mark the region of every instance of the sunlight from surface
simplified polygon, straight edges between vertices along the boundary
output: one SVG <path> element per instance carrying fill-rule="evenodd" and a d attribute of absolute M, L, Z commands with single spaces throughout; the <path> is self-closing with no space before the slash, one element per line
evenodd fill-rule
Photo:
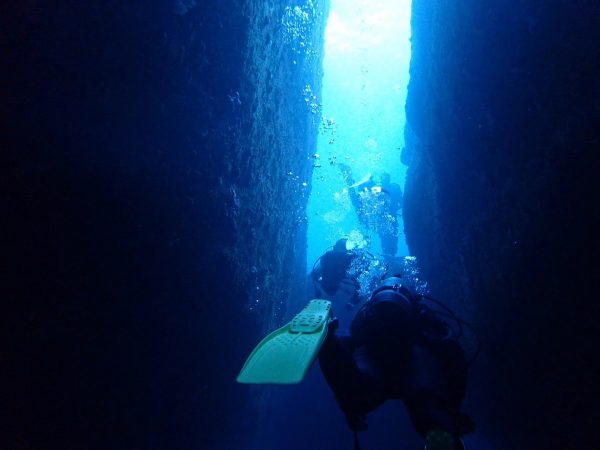
<path fill-rule="evenodd" d="M 308 271 L 316 259 L 340 237 L 351 235 L 364 237 L 370 252 L 382 253 L 377 231 L 359 225 L 356 212 L 348 194 L 348 171 L 351 171 L 353 183 L 373 177 L 378 181 L 384 172 L 390 173 L 392 181 L 403 187 L 406 168 L 400 162 L 400 153 L 404 143 L 405 107 L 410 61 L 410 0 L 332 0 L 325 38 L 324 72 L 322 94 L 322 120 L 317 149 L 313 158 L 312 191 L 308 206 Z M 401 220 L 397 256 L 408 255 Z"/>

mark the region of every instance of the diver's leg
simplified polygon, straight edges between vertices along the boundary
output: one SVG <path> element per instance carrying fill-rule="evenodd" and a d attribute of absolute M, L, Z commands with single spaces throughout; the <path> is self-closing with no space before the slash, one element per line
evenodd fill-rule
<path fill-rule="evenodd" d="M 381 243 L 382 250 L 384 255 L 395 256 L 397 252 L 398 242 L 398 222 L 396 217 L 390 216 L 384 219 L 386 222 L 382 224 L 382 228 L 379 234 Z"/>
<path fill-rule="evenodd" d="M 346 416 L 347 421 L 351 429 L 358 431 L 366 429 L 366 414 L 381 405 L 385 400 L 384 392 L 376 370 L 360 349 L 355 349 L 350 337 L 339 337 L 333 334 L 327 338 L 320 351 L 319 356 L 320 366 L 325 378 L 335 395 L 337 401 Z"/>
<path fill-rule="evenodd" d="M 420 392 L 404 400 L 411 420 L 415 429 L 421 436 L 425 437 L 430 430 L 445 430 L 453 436 L 460 437 L 460 414 L 459 410 L 446 402 L 442 399 L 433 395 L 429 392 Z"/>
<path fill-rule="evenodd" d="M 428 449 L 444 449 L 452 450 L 461 448 L 460 436 L 472 430 L 473 423 L 459 410 L 465 393 L 467 372 L 465 362 L 461 357 L 462 353 L 458 354 L 442 347 L 434 350 L 416 346 L 412 349 L 410 375 L 406 381 L 406 388 L 403 398 L 415 430 L 429 443 Z"/>
<path fill-rule="evenodd" d="M 398 239 L 397 235 L 395 235 L 388 233 L 380 233 L 380 239 L 382 250 L 383 255 L 394 257 L 397 252 L 397 243 Z"/>

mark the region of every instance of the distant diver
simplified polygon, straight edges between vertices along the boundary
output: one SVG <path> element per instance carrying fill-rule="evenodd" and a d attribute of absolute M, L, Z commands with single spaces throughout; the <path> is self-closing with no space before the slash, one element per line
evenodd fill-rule
<path fill-rule="evenodd" d="M 333 317 L 331 301 L 318 299 L 312 300 L 291 322 L 267 336 L 254 350 L 246 362 L 238 378 L 238 382 L 285 384 L 301 382 L 314 359 L 318 357 L 322 371 L 355 437 L 355 449 L 359 449 L 358 432 L 367 429 L 366 416 L 389 399 L 398 399 L 404 402 L 415 430 L 423 437 L 426 450 L 465 450 L 461 437 L 474 430 L 474 422 L 460 410 L 467 384 L 468 362 L 459 341 L 462 321 L 450 312 L 446 315 L 456 320 L 460 331 L 454 330 L 440 315 L 445 316 L 425 304 L 424 299 L 434 300 L 429 297 L 415 294 L 404 285 L 400 276 L 386 277 L 358 310 L 351 322 L 348 336 L 336 336 L 339 320 Z"/>
<path fill-rule="evenodd" d="M 368 252 L 355 248 L 348 238 L 345 237 L 338 240 L 334 246 L 320 257 L 315 263 L 310 274 L 314 290 L 313 298 L 321 298 L 329 300 L 336 298 L 343 297 L 347 308 L 352 308 L 360 303 L 361 299 L 360 292 L 360 285 L 356 275 L 349 272 L 352 264 L 362 260 L 364 266 L 364 260 L 374 258 Z"/>
<path fill-rule="evenodd" d="M 371 229 L 379 235 L 383 254 L 392 257 L 397 254 L 399 232 L 398 215 L 402 207 L 403 195 L 399 184 L 391 182 L 391 177 L 389 173 L 382 173 L 380 183 L 376 182 L 375 177 L 369 173 L 359 181 L 355 182 L 351 168 L 345 164 L 338 164 L 347 185 L 349 195 L 361 225 L 366 229 Z"/>

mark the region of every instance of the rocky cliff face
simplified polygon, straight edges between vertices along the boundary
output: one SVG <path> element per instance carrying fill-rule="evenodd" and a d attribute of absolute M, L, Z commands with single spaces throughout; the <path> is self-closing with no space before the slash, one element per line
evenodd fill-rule
<path fill-rule="evenodd" d="M 495 448 L 594 448 L 600 445 L 600 438 L 594 426 L 594 375 L 599 373 L 592 343 L 597 342 L 593 316 L 597 283 L 595 255 L 597 250 L 598 198 L 594 180 L 597 163 L 599 96 L 597 7 L 590 2 L 465 2 L 455 3 L 414 0 L 413 7 L 413 49 L 407 115 L 410 127 L 403 160 L 409 164 L 404 210 L 407 241 L 411 252 L 419 257 L 434 294 L 445 297 L 479 326 L 484 351 L 474 367 L 471 400 L 482 432 Z"/>
<path fill-rule="evenodd" d="M 4 381 L 1 389 L 4 408 L 11 413 L 0 434 L 0 448 L 233 448 L 242 423 L 244 390 L 233 383 L 238 369 L 263 328 L 279 321 L 287 303 L 304 283 L 304 213 L 309 162 L 316 133 L 305 91 L 307 84 L 318 94 L 320 82 L 319 57 L 314 45 L 321 42 L 324 16 L 318 4 L 297 13 L 288 2 L 180 0 L 94 4 L 65 2 L 48 5 L 32 2 L 3 4 L 2 35 L 5 89 L 2 104 L 2 268 Z"/>
<path fill-rule="evenodd" d="M 143 4 L 9 3 L 2 6 L 3 101 L 2 105 L 2 257 L 3 406 L 9 413 L 0 433 L 0 448 L 235 448 L 239 436 L 256 428 L 255 416 L 244 416 L 245 391 L 233 382 L 240 364 L 261 332 L 281 320 L 287 303 L 304 295 L 293 287 L 304 285 L 304 212 L 310 166 L 307 157 L 313 151 L 320 76 L 319 48 L 327 5 L 308 2 L 298 10 L 292 2 L 159 0 Z M 598 34 L 592 2 L 449 3 L 414 0 L 413 59 L 407 111 L 410 128 L 403 160 L 409 164 L 405 209 L 406 233 L 411 251 L 419 257 L 434 294 L 447 299 L 480 328 L 484 352 L 474 368 L 470 406 L 492 448 L 600 448 L 594 404 L 597 376 L 594 305 L 598 203 L 595 186 L 598 103 Z"/>

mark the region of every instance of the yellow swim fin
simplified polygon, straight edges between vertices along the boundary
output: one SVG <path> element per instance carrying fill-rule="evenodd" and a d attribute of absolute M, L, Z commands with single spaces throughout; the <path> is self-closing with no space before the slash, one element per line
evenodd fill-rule
<path fill-rule="evenodd" d="M 293 384 L 301 382 L 317 355 L 327 335 L 327 326 L 328 320 L 331 316 L 332 305 L 330 301 L 319 299 L 313 299 L 288 324 L 271 333 L 258 344 L 248 358 L 237 378 L 239 383 L 264 384 Z"/>

